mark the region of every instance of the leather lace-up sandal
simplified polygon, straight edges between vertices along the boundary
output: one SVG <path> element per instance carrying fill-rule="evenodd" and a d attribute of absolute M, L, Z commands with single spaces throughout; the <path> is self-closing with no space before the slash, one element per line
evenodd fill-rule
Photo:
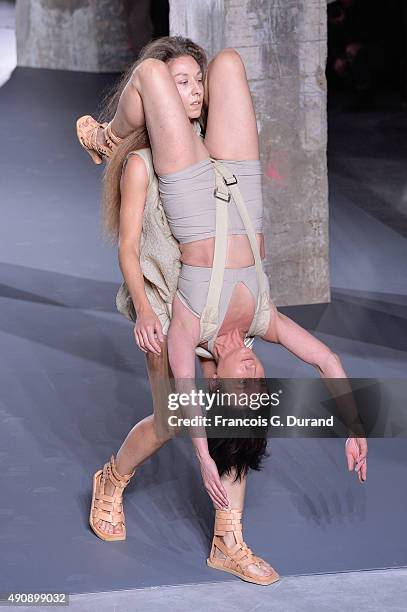
<path fill-rule="evenodd" d="M 231 573 L 246 581 L 261 585 L 269 585 L 279 580 L 279 574 L 273 569 L 271 574 L 261 576 L 250 571 L 248 567 L 253 564 L 260 568 L 262 559 L 253 554 L 251 550 L 243 540 L 242 533 L 242 526 L 241 522 L 242 512 L 235 510 L 228 511 L 220 510 L 216 510 L 214 534 L 210 555 L 207 561 L 207 565 L 212 568 Z M 221 538 L 228 532 L 234 532 L 235 544 L 228 548 Z M 216 556 L 217 549 L 224 555 Z"/>
<path fill-rule="evenodd" d="M 110 158 L 115 148 L 123 139 L 118 137 L 112 130 L 110 123 L 99 124 L 93 117 L 87 115 L 79 118 L 76 124 L 76 130 L 78 139 L 82 147 L 88 152 L 95 164 L 101 164 L 104 159 Z M 105 145 L 98 143 L 97 138 L 98 131 L 101 127 L 104 131 Z"/>
<path fill-rule="evenodd" d="M 117 470 L 113 454 L 110 461 L 104 465 L 103 470 L 98 470 L 93 477 L 93 487 L 92 500 L 89 521 L 91 527 L 97 536 L 106 541 L 118 541 L 126 539 L 126 532 L 122 498 L 124 489 L 136 471 L 134 469 L 131 474 L 120 475 Z M 123 533 L 110 534 L 98 528 L 96 524 L 100 519 L 116 526 L 121 523 L 123 527 Z M 105 482 L 110 481 L 115 487 L 113 495 L 108 495 L 104 493 Z"/>
<path fill-rule="evenodd" d="M 118 137 L 113 131 L 111 126 L 111 122 L 109 123 L 108 123 L 104 129 L 105 140 L 110 150 L 113 151 L 123 140 L 123 138 Z"/>

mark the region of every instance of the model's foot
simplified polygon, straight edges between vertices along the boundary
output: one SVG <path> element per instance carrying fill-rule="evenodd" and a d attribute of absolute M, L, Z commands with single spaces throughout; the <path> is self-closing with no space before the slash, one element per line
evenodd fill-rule
<path fill-rule="evenodd" d="M 112 523 L 100 519 L 95 522 L 96 527 L 102 531 L 107 534 L 118 534 L 122 535 L 124 532 L 123 523 L 119 523 L 115 526 L 112 525 Z M 104 484 L 103 493 L 112 497 L 117 487 L 112 483 L 108 481 Z M 122 500 L 122 494 L 118 493 Z"/>
<path fill-rule="evenodd" d="M 259 565 L 252 563 L 247 566 L 246 570 L 254 575 L 259 576 L 268 576 L 272 575 L 275 571 L 270 564 L 269 564 L 260 557 L 256 557 Z M 233 533 L 234 532 L 229 532 L 224 536 L 220 538 L 228 548 L 234 547 L 237 542 Z M 227 558 L 226 557 L 219 548 L 216 548 L 215 557 L 223 560 Z M 243 562 L 247 557 L 242 557 Z"/>

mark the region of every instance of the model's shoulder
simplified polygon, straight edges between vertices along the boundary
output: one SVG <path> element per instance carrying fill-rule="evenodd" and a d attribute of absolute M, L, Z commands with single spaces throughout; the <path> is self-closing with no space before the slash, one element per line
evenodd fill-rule
<path fill-rule="evenodd" d="M 129 182 L 137 181 L 139 185 L 143 184 L 148 185 L 150 180 L 150 171 L 148 159 L 142 153 L 140 156 L 140 150 L 135 151 L 131 151 L 127 156 L 123 165 L 122 181 Z"/>
<path fill-rule="evenodd" d="M 142 158 L 147 162 L 152 164 L 152 155 L 151 148 L 147 147 L 135 150 L 130 153 L 132 155 L 136 155 Z"/>
<path fill-rule="evenodd" d="M 123 169 L 128 168 L 141 169 L 146 167 L 146 161 L 145 156 L 140 149 L 136 151 L 131 151 L 127 156 L 123 165 Z"/>
<path fill-rule="evenodd" d="M 129 159 L 135 157 L 144 159 L 144 161 L 152 162 L 152 153 L 150 148 L 146 147 L 144 148 L 136 149 L 129 152 L 126 157 L 125 162 Z"/>

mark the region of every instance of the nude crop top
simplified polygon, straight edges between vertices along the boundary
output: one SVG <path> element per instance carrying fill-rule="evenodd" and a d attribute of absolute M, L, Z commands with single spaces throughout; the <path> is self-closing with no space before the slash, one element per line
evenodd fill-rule
<path fill-rule="evenodd" d="M 158 175 L 161 199 L 171 231 L 178 242 L 183 244 L 216 236 L 215 225 L 216 221 L 215 174 L 211 159 L 205 159 L 183 170 L 164 175 Z M 238 177 L 238 185 L 246 205 L 256 233 L 262 233 L 263 206 L 261 182 L 262 172 L 259 160 L 218 160 L 226 165 L 230 171 Z M 229 203 L 228 234 L 246 234 L 246 230 L 232 197 Z"/>

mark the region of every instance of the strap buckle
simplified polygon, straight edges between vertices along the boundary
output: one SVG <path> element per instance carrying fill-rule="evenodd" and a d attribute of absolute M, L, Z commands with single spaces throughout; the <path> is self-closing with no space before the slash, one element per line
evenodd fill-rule
<path fill-rule="evenodd" d="M 236 177 L 233 173 L 233 178 L 228 179 L 230 178 L 223 177 L 224 179 L 224 181 L 227 186 L 235 184 L 238 182 Z"/>
<path fill-rule="evenodd" d="M 230 202 L 231 196 L 230 192 L 229 192 L 226 194 L 223 193 L 216 188 L 215 188 L 214 192 L 214 196 L 217 198 L 226 202 Z"/>

